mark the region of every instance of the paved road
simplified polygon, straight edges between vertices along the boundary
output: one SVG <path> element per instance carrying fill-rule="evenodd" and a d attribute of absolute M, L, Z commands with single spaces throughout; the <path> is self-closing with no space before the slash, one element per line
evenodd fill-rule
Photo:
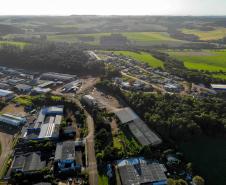
<path fill-rule="evenodd" d="M 126 73 L 121 71 L 121 74 L 130 78 L 135 79 L 133 80 L 138 80 L 148 85 L 150 85 L 154 88 L 164 93 L 166 93 L 165 89 L 158 87 L 158 86 L 148 82 L 140 79 L 136 77 L 130 75 Z"/>

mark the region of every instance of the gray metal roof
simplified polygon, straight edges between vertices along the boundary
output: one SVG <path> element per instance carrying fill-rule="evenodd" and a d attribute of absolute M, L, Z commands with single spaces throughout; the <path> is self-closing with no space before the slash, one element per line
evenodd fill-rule
<path fill-rule="evenodd" d="M 19 84 L 15 86 L 16 88 L 21 89 L 29 89 L 33 88 L 29 85 L 23 84 Z"/>
<path fill-rule="evenodd" d="M 161 138 L 155 133 L 140 119 L 137 119 L 128 124 L 130 130 L 139 142 L 143 145 L 149 145 L 151 144 L 153 146 L 161 144 L 162 142 Z"/>
<path fill-rule="evenodd" d="M 127 123 L 133 120 L 138 118 L 138 117 L 131 108 L 127 107 L 125 108 L 119 109 L 116 111 L 115 112 L 115 113 L 121 122 L 121 123 L 125 124 L 123 123 Z"/>
<path fill-rule="evenodd" d="M 64 141 L 66 142 L 57 143 L 57 145 L 55 153 L 55 160 L 75 160 L 75 142 L 73 141 Z"/>
<path fill-rule="evenodd" d="M 38 152 L 31 152 L 33 153 L 29 153 L 18 155 L 15 156 L 14 159 L 12 167 L 12 170 L 20 169 L 25 172 L 34 171 L 40 170 L 44 168 L 46 164 L 46 161 L 42 161 L 41 158 L 41 154 Z"/>
<path fill-rule="evenodd" d="M 138 185 L 143 184 L 156 182 L 165 181 L 167 180 L 165 173 L 164 175 L 164 170 L 162 169 L 161 164 L 157 163 L 149 163 L 143 160 L 135 164 L 131 164 L 126 162 L 126 164 L 118 167 L 119 169 L 121 180 L 123 185 Z"/>
<path fill-rule="evenodd" d="M 161 138 L 148 127 L 131 108 L 127 107 L 128 108 L 119 109 L 116 111 L 115 112 L 116 115 L 119 119 L 122 124 L 127 124 L 130 130 L 135 137 L 139 142 L 140 144 L 145 145 L 150 145 L 150 144 L 154 146 L 160 144 L 161 144 L 162 141 Z"/>
<path fill-rule="evenodd" d="M 48 72 L 49 73 L 44 73 L 41 75 L 41 79 L 45 79 L 56 80 L 65 81 L 74 79 L 76 76 L 77 75 L 64 74 L 60 73 Z"/>

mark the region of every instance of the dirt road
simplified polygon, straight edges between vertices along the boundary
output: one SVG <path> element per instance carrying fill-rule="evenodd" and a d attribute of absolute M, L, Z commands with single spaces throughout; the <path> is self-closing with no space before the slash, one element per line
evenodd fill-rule
<path fill-rule="evenodd" d="M 85 110 L 86 118 L 87 116 L 86 121 L 88 128 L 88 132 L 89 132 L 86 138 L 87 150 L 88 165 L 89 179 L 89 184 L 92 185 L 98 185 L 98 174 L 96 158 L 95 154 L 94 131 L 94 123 L 93 119 L 90 114 L 86 111 Z M 79 107 L 83 109 L 83 108 L 81 104 L 78 99 L 73 99 L 73 100 Z"/>
<path fill-rule="evenodd" d="M 130 75 L 124 72 L 121 72 L 122 75 L 126 76 L 135 80 L 139 80 L 139 81 L 144 83 L 148 85 L 150 85 L 155 89 L 163 93 L 166 93 L 165 89 L 158 86 L 154 84 L 148 82 L 140 79 L 136 77 Z"/>
<path fill-rule="evenodd" d="M 95 153 L 94 142 L 94 123 L 92 117 L 89 115 L 87 115 L 87 121 L 89 133 L 86 139 L 87 141 L 87 149 L 88 161 L 89 177 L 89 181 L 90 185 L 98 185 L 98 178 L 97 165 Z"/>
<path fill-rule="evenodd" d="M 0 156 L 0 169 L 1 169 L 4 163 L 7 158 L 11 153 L 12 149 L 11 148 L 13 140 L 13 135 L 8 134 L 3 132 L 0 132 L 0 138 L 1 148 L 2 152 Z"/>

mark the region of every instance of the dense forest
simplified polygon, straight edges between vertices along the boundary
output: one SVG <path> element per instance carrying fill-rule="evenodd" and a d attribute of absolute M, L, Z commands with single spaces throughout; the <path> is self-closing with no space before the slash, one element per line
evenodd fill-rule
<path fill-rule="evenodd" d="M 126 93 L 125 97 L 127 101 L 145 120 L 148 125 L 159 133 L 160 133 L 162 137 L 169 139 L 180 140 L 186 140 L 199 135 L 203 134 L 213 136 L 221 136 L 225 135 L 226 131 L 226 103 L 220 99 L 214 98 L 209 97 L 204 99 L 198 99 L 190 97 L 184 97 L 173 95 L 166 94 L 164 95 L 158 95 L 139 93 Z"/>
<path fill-rule="evenodd" d="M 3 24 L 0 24 L 0 35 L 11 34 L 20 34 L 24 33 L 24 30 L 21 29 L 15 26 Z"/>
<path fill-rule="evenodd" d="M 27 46 L 23 49 L 16 47 L 7 45 L 0 48 L 0 65 L 11 67 L 22 68 L 27 70 L 38 71 L 49 71 L 65 73 L 80 74 L 102 74 L 104 70 L 104 65 L 93 61 L 89 61 L 88 55 L 83 51 L 79 49 L 74 45 L 66 44 L 62 44 L 45 43 L 32 45 Z"/>
<path fill-rule="evenodd" d="M 115 94 L 124 99 L 145 121 L 148 125 L 150 127 L 159 133 L 164 139 L 169 140 L 189 140 L 194 137 L 203 135 L 216 136 L 226 136 L 226 102 L 219 98 L 213 97 L 209 97 L 200 99 L 189 96 L 184 96 L 165 94 L 158 94 L 136 93 L 123 92 L 119 88 L 112 85 L 110 81 L 105 80 L 98 84 L 97 83 L 97 87 L 106 90 Z"/>

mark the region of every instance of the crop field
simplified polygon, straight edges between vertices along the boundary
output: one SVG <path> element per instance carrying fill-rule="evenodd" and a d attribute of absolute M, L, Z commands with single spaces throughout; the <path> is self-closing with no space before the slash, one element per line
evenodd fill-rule
<path fill-rule="evenodd" d="M 220 185 L 225 184 L 226 180 L 226 174 L 225 176 L 226 168 L 225 162 L 226 160 L 226 147 L 225 140 L 224 138 L 220 139 L 213 138 L 207 137 L 203 137 L 195 140 L 188 143 L 183 143 L 180 147 L 182 151 L 185 155 L 186 159 L 191 162 L 195 165 L 195 169 L 197 169 L 199 174 L 204 177 L 206 181 L 206 185 Z"/>
<path fill-rule="evenodd" d="M 182 42 L 182 41 L 175 39 L 171 37 L 170 36 L 168 33 L 164 32 L 123 32 L 122 35 L 126 37 L 127 37 L 128 40 L 138 42 L 171 42 L 169 41 L 178 42 Z"/>
<path fill-rule="evenodd" d="M 184 62 L 185 67 L 189 68 L 190 69 L 200 70 L 204 70 L 212 72 L 226 71 L 226 50 L 220 50 L 216 51 L 212 50 L 204 50 L 202 51 L 197 51 L 199 52 L 191 51 L 181 51 L 177 52 L 173 51 L 168 52 L 168 53 L 171 57 L 175 58 Z"/>
<path fill-rule="evenodd" d="M 127 38 L 132 44 L 143 45 L 155 44 L 174 43 L 182 43 L 186 41 L 181 41 L 170 37 L 168 33 L 164 32 L 122 32 L 121 34 Z M 80 42 L 79 38 L 82 37 L 90 37 L 94 39 L 94 41 L 86 42 L 88 44 L 93 44 L 98 45 L 100 42 L 100 38 L 103 36 L 109 36 L 112 34 L 109 32 L 107 33 L 102 33 L 82 34 L 70 34 L 58 35 L 54 34 L 52 35 L 48 35 L 48 40 L 52 41 L 63 42 L 67 42 L 71 43 Z"/>
<path fill-rule="evenodd" d="M 11 45 L 16 46 L 22 48 L 23 48 L 29 44 L 25 42 L 21 42 L 9 41 L 0 41 L 0 46 L 7 45 Z"/>
<path fill-rule="evenodd" d="M 85 43 L 90 44 L 98 45 L 100 42 L 100 38 L 103 36 L 109 36 L 112 34 L 110 33 L 94 33 L 92 34 L 73 34 L 57 35 L 48 35 L 48 37 L 47 37 L 49 41 L 62 42 L 75 43 L 80 42 L 79 38 L 82 37 L 90 37 L 94 39 L 93 41 L 87 42 Z"/>
<path fill-rule="evenodd" d="M 131 58 L 141 62 L 146 63 L 150 65 L 150 67 L 158 68 L 158 67 L 162 68 L 164 67 L 163 62 L 155 58 L 150 54 L 146 52 L 142 52 L 138 53 L 129 51 L 114 51 L 115 54 L 119 55 L 123 55 Z"/>
<path fill-rule="evenodd" d="M 204 31 L 193 29 L 182 29 L 181 31 L 186 34 L 192 34 L 198 36 L 200 40 L 204 41 L 213 40 L 218 40 L 224 38 L 226 35 L 226 28 L 216 28 L 215 30 L 209 31 Z"/>

